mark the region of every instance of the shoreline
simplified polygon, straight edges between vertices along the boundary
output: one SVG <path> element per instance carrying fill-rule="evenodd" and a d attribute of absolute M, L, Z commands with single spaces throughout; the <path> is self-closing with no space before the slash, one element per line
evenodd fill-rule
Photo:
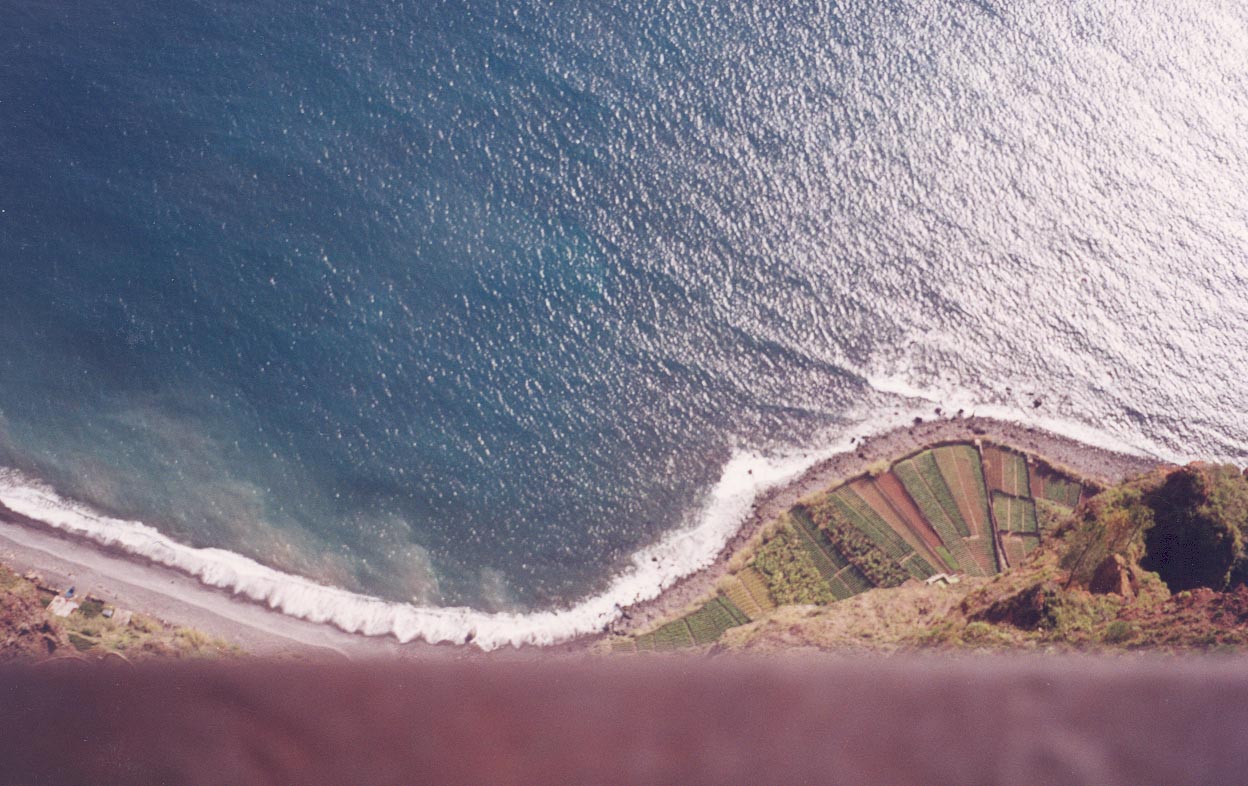
<path fill-rule="evenodd" d="M 90 595 L 116 606 L 145 614 L 172 625 L 192 628 L 240 647 L 246 655 L 326 661 L 379 657 L 438 659 L 462 655 L 464 648 L 415 642 L 405 646 L 394 639 L 348 633 L 332 625 L 309 622 L 201 583 L 196 577 L 90 541 L 59 533 L 0 505 L 0 561 L 19 574 L 38 573 L 43 584 L 60 589 L 75 586 L 78 596 Z"/>
<path fill-rule="evenodd" d="M 260 602 L 206 584 L 190 574 L 58 530 L 0 505 L 0 560 L 21 574 L 33 570 L 51 583 L 77 587 L 117 605 L 145 613 L 172 624 L 187 626 L 235 644 L 251 655 L 317 659 L 364 658 L 434 659 L 476 657 L 534 657 L 588 652 L 598 641 L 615 634 L 634 634 L 678 614 L 694 602 L 714 591 L 715 583 L 728 572 L 729 561 L 768 524 L 803 497 L 862 474 L 877 461 L 894 460 L 937 443 L 980 439 L 1012 445 L 1106 485 L 1166 463 L 1157 459 L 1119 453 L 1033 427 L 990 418 L 970 416 L 918 422 L 853 441 L 852 448 L 819 461 L 795 479 L 764 491 L 753 500 L 747 517 L 724 544 L 711 564 L 680 578 L 654 598 L 624 607 L 624 615 L 598 633 L 587 633 L 557 644 L 502 647 L 487 653 L 473 646 L 412 641 L 403 644 L 393 635 L 378 636 L 347 632 L 329 622 L 311 622 L 273 609 Z"/>
<path fill-rule="evenodd" d="M 752 504 L 750 514 L 716 556 L 713 564 L 683 577 L 653 599 L 625 608 L 626 617 L 611 625 L 605 633 L 581 638 L 586 647 L 613 635 L 637 635 L 680 614 L 715 591 L 716 582 L 729 573 L 728 566 L 734 555 L 753 541 L 768 524 L 805 497 L 865 474 L 872 465 L 885 460 L 890 462 L 944 442 L 966 442 L 978 440 L 1013 446 L 1105 486 L 1170 463 L 1156 458 L 1123 453 L 1095 446 L 1036 427 L 987 417 L 971 416 L 963 417 L 941 417 L 898 427 L 856 441 L 851 449 L 820 461 L 794 480 L 764 492 Z"/>

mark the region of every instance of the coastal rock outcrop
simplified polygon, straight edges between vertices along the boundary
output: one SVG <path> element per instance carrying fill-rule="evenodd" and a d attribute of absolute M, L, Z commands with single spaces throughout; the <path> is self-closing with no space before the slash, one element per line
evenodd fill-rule
<path fill-rule="evenodd" d="M 1139 581 L 1134 570 L 1120 554 L 1111 554 L 1103 560 L 1094 573 L 1088 587 L 1089 591 L 1095 594 L 1115 594 L 1129 600 L 1135 598 L 1139 592 Z"/>

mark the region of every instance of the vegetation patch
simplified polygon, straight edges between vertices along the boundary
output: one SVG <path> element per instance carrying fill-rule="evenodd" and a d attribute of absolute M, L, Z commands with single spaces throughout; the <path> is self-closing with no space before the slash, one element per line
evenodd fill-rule
<path fill-rule="evenodd" d="M 1026 458 L 1021 454 L 1007 448 L 994 445 L 986 445 L 983 449 L 985 468 L 989 486 L 993 490 L 1002 492 L 1017 497 L 1032 497 L 1029 485 L 1029 474 Z"/>
<path fill-rule="evenodd" d="M 94 640 L 82 635 L 78 633 L 70 632 L 68 635 L 68 639 L 71 645 L 76 649 L 81 652 L 87 651 L 95 647 L 96 643 Z"/>
<path fill-rule="evenodd" d="M 986 445 L 982 466 L 969 444 L 922 452 L 872 479 L 862 478 L 796 505 L 766 535 L 737 571 L 717 585 L 721 593 L 690 613 L 632 641 L 610 643 L 613 651 L 668 650 L 717 642 L 717 650 L 827 649 L 892 652 L 914 649 L 1034 650 L 1216 650 L 1248 646 L 1248 481 L 1236 468 L 1198 465 L 1158 472 L 1106 489 L 1081 483 L 1008 449 Z M 934 569 L 934 560 L 967 574 L 956 584 L 906 582 Z M 988 522 L 995 521 L 1010 570 L 999 574 Z"/>
<path fill-rule="evenodd" d="M 999 528 L 1008 532 L 1038 534 L 1039 530 L 1035 505 L 1031 499 L 1015 497 L 1001 492 L 993 492 L 993 511 Z"/>
<path fill-rule="evenodd" d="M 972 575 L 984 575 L 984 571 L 967 548 L 962 536 L 970 533 L 966 525 L 958 516 L 959 527 L 949 513 L 949 508 L 957 508 L 951 501 L 942 504 L 940 497 L 949 495 L 949 491 L 935 468 L 934 462 L 930 465 L 928 475 L 934 475 L 934 479 L 921 473 L 912 459 L 898 463 L 893 470 L 909 495 L 940 538 L 955 570 Z M 931 457 L 930 451 L 919 456 Z M 940 490 L 933 492 L 933 486 Z"/>
<path fill-rule="evenodd" d="M 1153 524 L 1145 531 L 1145 554 L 1141 563 L 1146 569 L 1155 570 L 1172 590 L 1208 587 L 1217 590 L 1248 580 L 1248 558 L 1245 554 L 1245 535 L 1248 530 L 1248 480 L 1233 466 L 1192 465 L 1172 472 L 1154 487 L 1144 492 L 1142 500 L 1152 511 Z"/>
<path fill-rule="evenodd" d="M 826 497 L 809 508 L 802 507 L 800 515 L 805 515 L 819 527 L 828 545 L 862 575 L 868 588 L 872 586 L 898 586 L 910 576 L 892 557 L 861 529 L 854 527 L 849 521 L 844 504 L 835 497 Z M 902 557 L 913 552 L 907 545 Z M 897 545 L 889 540 L 889 547 Z"/>
<path fill-rule="evenodd" d="M 55 594 L 38 588 L 31 582 L 0 566 L 0 660 L 48 658 L 66 651 L 89 652 L 95 657 L 113 653 L 129 658 L 155 656 L 191 657 L 217 657 L 238 653 L 237 648 L 193 629 L 172 627 L 140 614 L 132 614 L 127 625 L 103 615 L 105 605 L 97 600 L 87 599 L 67 618 L 53 617 L 46 608 Z"/>
<path fill-rule="evenodd" d="M 759 550 L 752 566 L 764 579 L 769 596 L 779 605 L 794 604 L 830 604 L 834 599 L 830 589 L 804 542 L 791 525 L 782 526 Z"/>
<path fill-rule="evenodd" d="M 933 455 L 944 482 L 953 493 L 955 502 L 964 520 L 969 524 L 972 535 L 988 533 L 988 503 L 978 454 L 970 445 L 942 446 L 934 450 Z"/>
<path fill-rule="evenodd" d="M 104 604 L 100 600 L 89 599 L 82 601 L 77 612 L 87 619 L 92 619 L 100 615 L 104 609 Z"/>

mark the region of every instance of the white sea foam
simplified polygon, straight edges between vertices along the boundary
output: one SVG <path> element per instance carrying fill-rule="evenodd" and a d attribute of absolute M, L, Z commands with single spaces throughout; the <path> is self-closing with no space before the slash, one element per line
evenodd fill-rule
<path fill-rule="evenodd" d="M 614 579 L 606 591 L 565 609 L 527 613 L 489 613 L 463 607 L 423 607 L 361 595 L 272 569 L 244 556 L 218 548 L 197 548 L 178 543 L 146 524 L 109 517 L 59 496 L 54 490 L 13 470 L 0 469 L 0 502 L 16 512 L 66 532 L 133 554 L 197 577 L 203 583 L 264 604 L 285 614 L 367 635 L 393 635 L 403 642 L 421 639 L 430 642 L 473 643 L 486 651 L 510 644 L 549 645 L 601 630 L 619 616 L 622 607 L 655 598 L 675 581 L 710 564 L 747 515 L 754 499 L 763 490 L 787 482 L 835 450 L 775 459 L 740 450 L 732 456 L 706 502 L 689 526 L 677 530 L 634 555 L 630 566 Z"/>
<path fill-rule="evenodd" d="M 926 416 L 931 414 L 931 405 L 938 405 L 946 414 L 962 410 L 967 416 L 979 416 L 1036 427 L 1090 446 L 1127 454 L 1155 458 L 1176 463 L 1185 463 L 1196 460 L 1198 456 L 1182 454 L 1135 433 L 1119 435 L 1082 423 L 1045 414 L 1024 402 L 1014 405 L 982 402 L 971 393 L 955 386 L 941 386 L 925 387 L 913 384 L 904 374 L 866 374 L 863 379 L 875 390 L 897 396 L 910 402 L 901 420 L 909 416 Z"/>
<path fill-rule="evenodd" d="M 508 645 L 550 645 L 602 630 L 629 605 L 653 599 L 681 578 L 708 566 L 745 520 L 755 499 L 765 490 L 793 480 L 819 461 L 850 449 L 852 442 L 908 423 L 917 414 L 930 412 L 930 404 L 1037 425 L 1086 443 L 1137 454 L 1158 454 L 1081 424 L 1035 417 L 1015 408 L 977 405 L 962 393 L 921 390 L 892 377 L 868 380 L 875 389 L 903 397 L 909 401 L 883 415 L 877 413 L 840 434 L 834 445 L 794 455 L 770 458 L 747 450 L 735 450 L 714 488 L 690 523 L 638 552 L 604 592 L 564 609 L 523 613 L 489 613 L 465 607 L 431 607 L 386 601 L 278 571 L 239 554 L 218 548 L 195 548 L 172 540 L 147 524 L 104 516 L 84 505 L 62 498 L 51 488 L 12 469 L 0 469 L 0 503 L 25 516 L 74 535 L 139 556 L 197 577 L 205 584 L 266 605 L 277 611 L 316 623 L 327 623 L 349 632 L 373 636 L 393 635 L 400 641 L 471 643 L 487 651 Z"/>

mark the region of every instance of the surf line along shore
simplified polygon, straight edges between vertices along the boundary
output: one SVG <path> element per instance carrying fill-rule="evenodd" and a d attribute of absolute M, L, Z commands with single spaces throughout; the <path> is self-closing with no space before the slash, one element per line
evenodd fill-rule
<path fill-rule="evenodd" d="M 1103 485 L 1112 485 L 1167 463 L 1155 457 L 1129 454 L 1096 446 L 1037 427 L 993 418 L 973 416 L 920 420 L 858 440 L 851 450 L 821 460 L 794 480 L 763 492 L 753 503 L 750 514 L 724 546 L 710 566 L 683 577 L 652 600 L 640 602 L 624 610 L 624 616 L 604 634 L 634 635 L 678 616 L 714 593 L 717 582 L 728 573 L 732 556 L 752 542 L 764 528 L 804 498 L 867 473 L 873 465 L 897 459 L 943 443 L 982 441 L 1010 446 Z"/>
<path fill-rule="evenodd" d="M 19 574 L 34 571 L 47 585 L 63 588 L 75 586 L 80 594 L 89 593 L 110 604 L 141 612 L 171 624 L 192 628 L 239 646 L 245 653 L 260 656 L 290 656 L 313 660 L 337 660 L 370 656 L 439 657 L 449 654 L 448 647 L 423 644 L 402 645 L 394 639 L 349 634 L 331 625 L 314 623 L 274 611 L 263 605 L 204 584 L 191 575 L 91 541 L 61 533 L 0 505 L 0 561 Z"/>
<path fill-rule="evenodd" d="M 271 609 L 266 605 L 205 584 L 188 574 L 50 528 L 0 505 L 0 560 L 19 572 L 34 570 L 56 584 L 86 588 L 108 601 L 222 638 L 255 655 L 295 655 L 314 658 L 389 656 L 405 658 L 458 657 L 481 652 L 476 648 L 449 644 L 430 645 L 420 640 L 402 644 L 393 637 L 347 633 L 328 623 L 312 623 Z M 625 608 L 622 618 L 609 626 L 611 632 L 630 633 L 676 614 L 691 603 L 713 591 L 715 582 L 726 573 L 730 557 L 757 535 L 760 530 L 803 497 L 866 472 L 869 466 L 882 460 L 892 460 L 940 442 L 980 439 L 1011 445 L 1102 483 L 1113 483 L 1158 465 L 1159 460 L 1109 451 L 1032 427 L 995 419 L 972 417 L 919 422 L 862 439 L 852 450 L 823 459 L 794 480 L 771 489 L 755 499 L 749 516 L 721 549 L 711 565 L 681 578 L 654 598 Z M 603 634 L 588 634 L 557 645 L 496 649 L 495 654 L 569 654 L 589 646 Z"/>

